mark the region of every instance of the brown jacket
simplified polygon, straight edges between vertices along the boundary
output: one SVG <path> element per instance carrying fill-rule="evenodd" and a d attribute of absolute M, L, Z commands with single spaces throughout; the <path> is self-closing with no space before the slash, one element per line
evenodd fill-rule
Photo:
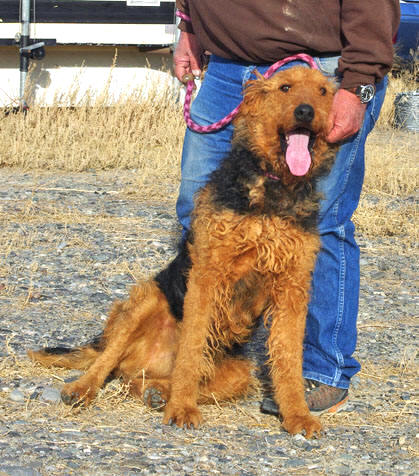
<path fill-rule="evenodd" d="M 340 54 L 339 71 L 343 76 L 342 87 L 349 88 L 378 81 L 390 70 L 393 57 L 392 39 L 397 30 L 400 17 L 399 0 L 194 0 L 176 0 L 177 8 L 191 17 L 191 24 L 181 21 L 179 26 L 181 30 L 195 33 L 203 48 L 221 57 L 255 63 L 272 63 L 296 53 L 303 52 L 315 55 Z"/>

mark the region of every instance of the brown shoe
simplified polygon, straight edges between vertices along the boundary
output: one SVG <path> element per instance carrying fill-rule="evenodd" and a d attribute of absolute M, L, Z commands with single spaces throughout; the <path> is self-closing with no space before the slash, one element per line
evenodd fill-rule
<path fill-rule="evenodd" d="M 331 386 L 309 379 L 305 379 L 305 398 L 311 413 L 316 415 L 320 415 L 326 413 L 336 413 L 344 409 L 347 405 L 349 397 L 348 393 L 348 389 L 343 389 Z"/>
<path fill-rule="evenodd" d="M 348 389 L 343 389 L 331 386 L 309 379 L 305 379 L 305 398 L 311 413 L 315 415 L 320 415 L 326 413 L 335 413 L 341 411 L 346 407 L 349 398 Z M 260 409 L 262 413 L 265 413 L 277 415 L 280 413 L 277 405 L 272 398 L 265 398 L 262 402 Z"/>

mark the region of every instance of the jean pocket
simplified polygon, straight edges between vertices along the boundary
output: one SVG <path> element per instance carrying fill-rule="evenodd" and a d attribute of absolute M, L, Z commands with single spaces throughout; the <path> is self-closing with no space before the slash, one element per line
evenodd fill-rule
<path fill-rule="evenodd" d="M 342 78 L 340 73 L 338 71 L 338 61 L 341 56 L 325 56 L 323 57 L 315 57 L 314 59 L 320 71 L 327 77 L 333 79 L 337 82 L 340 82 Z"/>

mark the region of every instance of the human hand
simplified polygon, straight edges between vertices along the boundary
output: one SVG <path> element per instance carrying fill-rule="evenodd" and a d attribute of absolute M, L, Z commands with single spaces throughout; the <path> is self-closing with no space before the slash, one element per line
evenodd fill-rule
<path fill-rule="evenodd" d="M 196 77 L 201 75 L 201 55 L 203 51 L 195 35 L 191 33 L 181 31 L 179 39 L 173 58 L 175 75 L 179 81 L 183 82 L 183 77 L 187 74 L 192 74 Z"/>
<path fill-rule="evenodd" d="M 351 136 L 360 130 L 363 121 L 366 108 L 366 104 L 361 103 L 359 98 L 353 93 L 343 89 L 339 89 L 334 97 L 332 108 L 329 114 L 328 125 L 328 133 L 326 140 L 331 143 L 339 142 Z"/>

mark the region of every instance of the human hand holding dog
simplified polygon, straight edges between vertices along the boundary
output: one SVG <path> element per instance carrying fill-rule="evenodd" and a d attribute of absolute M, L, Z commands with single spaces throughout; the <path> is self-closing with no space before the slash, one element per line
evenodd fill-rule
<path fill-rule="evenodd" d="M 192 74 L 198 77 L 201 73 L 201 55 L 203 51 L 195 35 L 191 33 L 183 32 L 180 33 L 179 41 L 175 50 L 173 59 L 174 63 L 174 73 L 178 80 L 182 82 L 185 74 Z"/>
<path fill-rule="evenodd" d="M 329 143 L 333 143 L 341 141 L 351 136 L 360 130 L 363 120 L 366 108 L 366 104 L 361 103 L 359 98 L 353 93 L 343 89 L 339 89 L 335 95 L 334 98 L 328 122 L 329 131 L 326 139 Z"/>

